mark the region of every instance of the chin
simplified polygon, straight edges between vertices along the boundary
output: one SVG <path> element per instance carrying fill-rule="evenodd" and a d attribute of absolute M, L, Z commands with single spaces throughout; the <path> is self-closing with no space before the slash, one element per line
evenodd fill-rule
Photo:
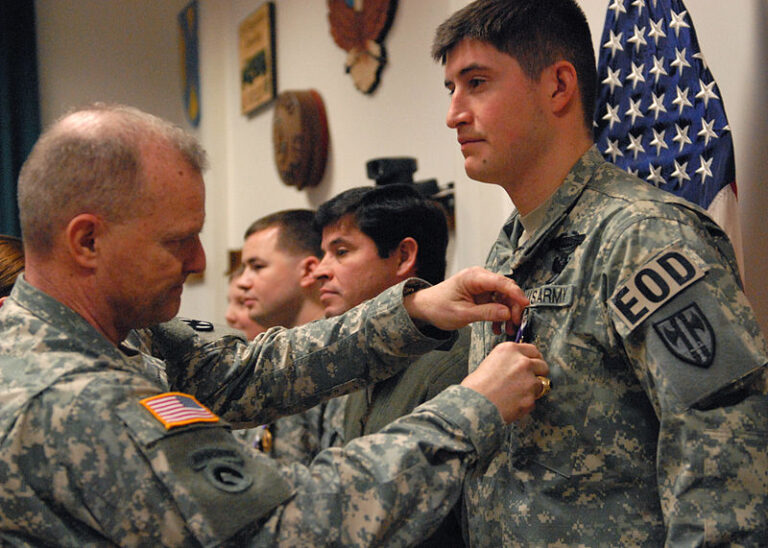
<path fill-rule="evenodd" d="M 465 164 L 465 171 L 468 177 L 473 180 L 483 183 L 494 184 L 501 184 L 499 176 L 495 176 L 484 169 L 475 169 L 471 166 Z"/>

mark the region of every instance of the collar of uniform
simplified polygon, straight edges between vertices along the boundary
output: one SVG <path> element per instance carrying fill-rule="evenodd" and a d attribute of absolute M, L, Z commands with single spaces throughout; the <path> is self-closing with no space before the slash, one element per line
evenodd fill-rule
<path fill-rule="evenodd" d="M 518 242 L 524 230 L 519 212 L 514 211 L 505 224 L 503 230 L 507 237 L 509 248 L 502 250 L 496 249 L 496 255 L 504 262 L 510 261 L 506 270 L 511 274 L 530 258 L 535 255 L 540 245 L 546 241 L 549 235 L 553 234 L 568 214 L 592 178 L 596 169 L 605 162 L 597 147 L 593 146 L 585 152 L 573 166 L 561 184 L 545 203 L 531 213 L 536 215 L 538 221 L 534 221 L 532 230 L 527 239 L 518 246 Z"/>
<path fill-rule="evenodd" d="M 84 354 L 93 356 L 106 355 L 113 359 L 117 359 L 125 362 L 123 353 L 100 333 L 80 315 L 50 296 L 25 281 L 23 274 L 17 278 L 11 295 L 16 304 L 28 311 L 31 315 L 35 316 L 45 323 L 66 334 L 67 338 L 76 341 L 77 350 Z M 66 350 L 72 350 L 73 344 L 63 344 Z"/>

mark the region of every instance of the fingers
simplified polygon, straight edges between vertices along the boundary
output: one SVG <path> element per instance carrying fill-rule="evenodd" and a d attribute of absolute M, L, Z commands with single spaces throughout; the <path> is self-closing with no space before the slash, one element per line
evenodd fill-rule
<path fill-rule="evenodd" d="M 516 308 L 521 310 L 530 303 L 521 288 L 509 277 L 494 273 L 479 267 L 474 267 L 461 272 L 467 277 L 466 282 L 471 291 L 475 295 L 481 295 L 484 293 L 490 295 L 493 301 L 504 305 L 511 309 Z"/>
<path fill-rule="evenodd" d="M 464 379 L 462 384 L 481 393 L 495 404 L 504 420 L 508 423 L 520 418 L 532 410 L 536 399 L 544 395 L 544 391 L 542 377 L 546 379 L 549 369 L 540 352 L 535 346 L 528 344 L 505 342 L 495 347 L 475 371 Z"/>
<path fill-rule="evenodd" d="M 514 333 L 521 320 L 523 311 L 529 302 L 522 290 L 511 278 L 493 273 L 477 266 L 459 273 L 464 276 L 468 292 L 473 296 L 474 302 L 480 306 L 478 312 L 483 316 L 474 321 L 492 321 L 495 334 L 500 334 L 502 326 L 509 335 Z"/>
<path fill-rule="evenodd" d="M 441 329 L 455 329 L 476 321 L 489 321 L 497 324 L 496 330 L 503 324 L 506 331 L 513 335 L 521 320 L 523 310 L 528 304 L 528 300 L 521 289 L 510 279 L 478 267 L 473 267 L 462 271 L 440 284 L 409 295 L 403 301 L 407 311 L 414 320 L 425 321 Z"/>

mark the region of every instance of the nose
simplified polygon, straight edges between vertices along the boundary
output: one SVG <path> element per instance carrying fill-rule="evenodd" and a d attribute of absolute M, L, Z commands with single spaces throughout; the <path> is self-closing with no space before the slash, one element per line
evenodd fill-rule
<path fill-rule="evenodd" d="M 187 273 L 201 273 L 205 270 L 206 264 L 206 256 L 201 242 L 199 236 L 194 240 L 186 266 Z"/>
<path fill-rule="evenodd" d="M 455 89 L 452 95 L 448 111 L 446 117 L 446 125 L 452 129 L 456 129 L 459 125 L 470 122 L 470 114 L 466 106 L 459 90 Z"/>
<path fill-rule="evenodd" d="M 237 287 L 242 290 L 246 291 L 251 288 L 252 284 L 251 276 L 249 267 L 246 266 L 242 273 L 239 275 L 235 281 Z"/>
<path fill-rule="evenodd" d="M 325 281 L 329 280 L 332 276 L 332 272 L 329 265 L 329 255 L 327 252 L 315 268 L 313 272 L 314 279 L 320 281 Z"/>

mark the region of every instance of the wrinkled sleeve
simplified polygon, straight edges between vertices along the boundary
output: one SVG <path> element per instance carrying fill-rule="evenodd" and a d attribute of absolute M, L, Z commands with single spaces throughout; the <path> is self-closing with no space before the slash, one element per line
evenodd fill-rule
<path fill-rule="evenodd" d="M 622 345 L 659 417 L 657 479 L 667 532 L 667 545 L 764 544 L 768 538 L 768 410 L 765 342 L 741 286 L 729 246 L 712 225 L 707 231 L 678 219 L 649 218 L 626 227 L 614 243 L 607 275 L 608 313 Z M 654 241 L 671 243 L 654 246 Z"/>
<path fill-rule="evenodd" d="M 427 335 L 413 323 L 402 305 L 403 293 L 428 285 L 414 278 L 392 287 L 376 297 L 335 318 L 316 321 L 294 329 L 273 328 L 261 334 L 248 345 L 241 338 L 230 336 L 208 341 L 198 336 L 189 326 L 177 321 L 153 328 L 153 351 L 166 360 L 169 381 L 174 389 L 194 394 L 220 416 L 241 428 L 268 422 L 279 416 L 300 412 L 322 401 L 392 376 L 408 364 L 412 358 L 455 339 L 455 333 L 441 332 L 432 328 Z"/>
<path fill-rule="evenodd" d="M 337 545 L 344 546 L 411 546 L 428 537 L 446 516 L 459 497 L 462 481 L 469 466 L 479 465 L 500 446 L 504 429 L 498 410 L 483 396 L 463 386 L 454 386 L 419 407 L 411 414 L 397 420 L 378 433 L 353 440 L 343 448 L 333 448 L 322 452 L 308 468 L 296 465 L 282 469 L 295 487 L 296 495 L 276 510 L 254 540 L 256 545 L 305 546 Z"/>

